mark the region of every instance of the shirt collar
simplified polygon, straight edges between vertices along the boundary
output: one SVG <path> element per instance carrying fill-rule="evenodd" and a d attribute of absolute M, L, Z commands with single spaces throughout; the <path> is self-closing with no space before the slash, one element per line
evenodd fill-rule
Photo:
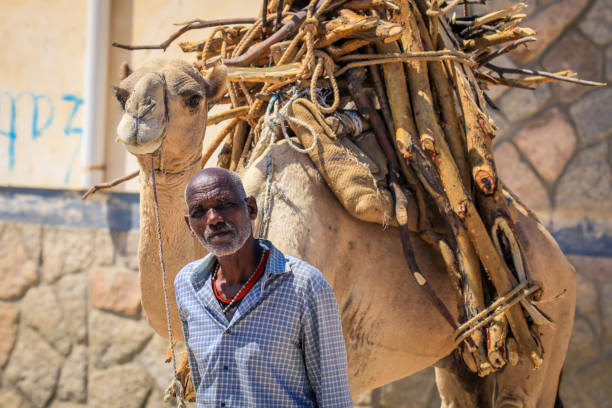
<path fill-rule="evenodd" d="M 264 250 L 270 250 L 270 254 L 266 266 L 264 273 L 264 276 L 269 274 L 278 275 L 290 272 L 290 267 L 285 257 L 270 241 L 263 239 L 256 239 L 257 244 L 261 246 Z M 195 290 L 199 291 L 211 275 L 212 274 L 216 259 L 215 256 L 209 253 L 202 259 L 200 264 L 196 266 L 191 277 L 191 282 Z"/>

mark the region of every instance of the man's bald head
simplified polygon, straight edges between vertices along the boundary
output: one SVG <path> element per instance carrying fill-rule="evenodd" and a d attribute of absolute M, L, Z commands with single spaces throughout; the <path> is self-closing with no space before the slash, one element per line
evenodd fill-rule
<path fill-rule="evenodd" d="M 212 167 L 203 169 L 196 173 L 186 186 L 184 195 L 186 203 L 188 203 L 188 197 L 193 188 L 196 188 L 204 184 L 225 184 L 240 200 L 244 200 L 247 196 L 241 179 L 238 174 L 232 171 L 221 168 Z"/>

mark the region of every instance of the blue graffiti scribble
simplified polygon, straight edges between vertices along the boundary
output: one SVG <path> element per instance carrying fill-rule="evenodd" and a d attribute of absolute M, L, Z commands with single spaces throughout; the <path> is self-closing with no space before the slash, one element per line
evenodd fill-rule
<path fill-rule="evenodd" d="M 78 127 L 74 128 L 72 126 L 72 122 L 77 114 L 79 107 L 84 103 L 84 99 L 72 94 L 64 94 L 61 98 L 65 101 L 74 103 L 74 105 L 69 118 L 64 128 L 64 132 L 66 136 L 73 134 L 82 134 L 83 131 L 82 127 Z"/>
<path fill-rule="evenodd" d="M 84 102 L 84 99 L 72 94 L 66 94 L 61 97 L 65 101 L 74 103 L 70 116 L 64 128 L 64 132 L 67 137 L 71 134 L 75 134 L 82 135 L 83 131 L 82 127 L 72 127 L 72 123 L 77 113 L 79 108 Z M 79 152 L 81 143 L 79 139 L 79 143 L 73 153 L 64 179 L 64 183 L 68 184 L 71 174 L 71 172 Z"/>
<path fill-rule="evenodd" d="M 32 139 L 36 140 L 42 133 L 45 130 L 51 125 L 54 114 L 54 104 L 48 96 L 44 95 L 38 95 L 30 94 L 32 98 L 33 102 L 32 127 Z M 47 119 L 43 125 L 39 127 L 38 125 L 39 115 L 39 101 L 44 99 L 49 107 L 49 113 Z"/>
<path fill-rule="evenodd" d="M 0 130 L 0 134 L 9 137 L 9 171 L 13 169 L 15 162 L 15 142 L 17 137 L 16 126 L 16 101 L 10 93 L 6 92 L 2 92 L 0 95 L 0 113 L 2 110 L 2 100 L 5 96 L 9 99 L 10 103 L 9 125 L 9 129 L 6 131 Z"/>

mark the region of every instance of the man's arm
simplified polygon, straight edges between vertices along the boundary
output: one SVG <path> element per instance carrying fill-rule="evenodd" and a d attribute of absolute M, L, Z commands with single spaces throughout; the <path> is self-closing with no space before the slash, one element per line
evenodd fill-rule
<path fill-rule="evenodd" d="M 352 407 L 352 403 L 348 381 L 346 350 L 342 331 L 340 315 L 336 298 L 331 288 L 322 276 L 318 274 L 318 278 L 314 279 L 304 295 L 304 310 L 302 322 L 302 343 L 305 363 L 308 377 L 319 407 Z"/>
<path fill-rule="evenodd" d="M 188 353 L 188 358 L 190 370 L 192 381 L 194 388 L 194 392 L 197 392 L 201 379 L 195 356 L 188 343 L 189 335 L 188 323 L 181 318 L 181 322 L 183 329 L 184 337 L 185 341 L 186 349 Z"/>

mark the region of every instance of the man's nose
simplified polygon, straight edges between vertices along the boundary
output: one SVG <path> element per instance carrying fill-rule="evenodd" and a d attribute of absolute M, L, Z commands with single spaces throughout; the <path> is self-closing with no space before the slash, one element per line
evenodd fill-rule
<path fill-rule="evenodd" d="M 207 223 L 210 225 L 216 225 L 216 224 L 224 222 L 224 220 L 222 216 L 218 210 L 214 208 L 210 208 L 207 213 Z"/>

